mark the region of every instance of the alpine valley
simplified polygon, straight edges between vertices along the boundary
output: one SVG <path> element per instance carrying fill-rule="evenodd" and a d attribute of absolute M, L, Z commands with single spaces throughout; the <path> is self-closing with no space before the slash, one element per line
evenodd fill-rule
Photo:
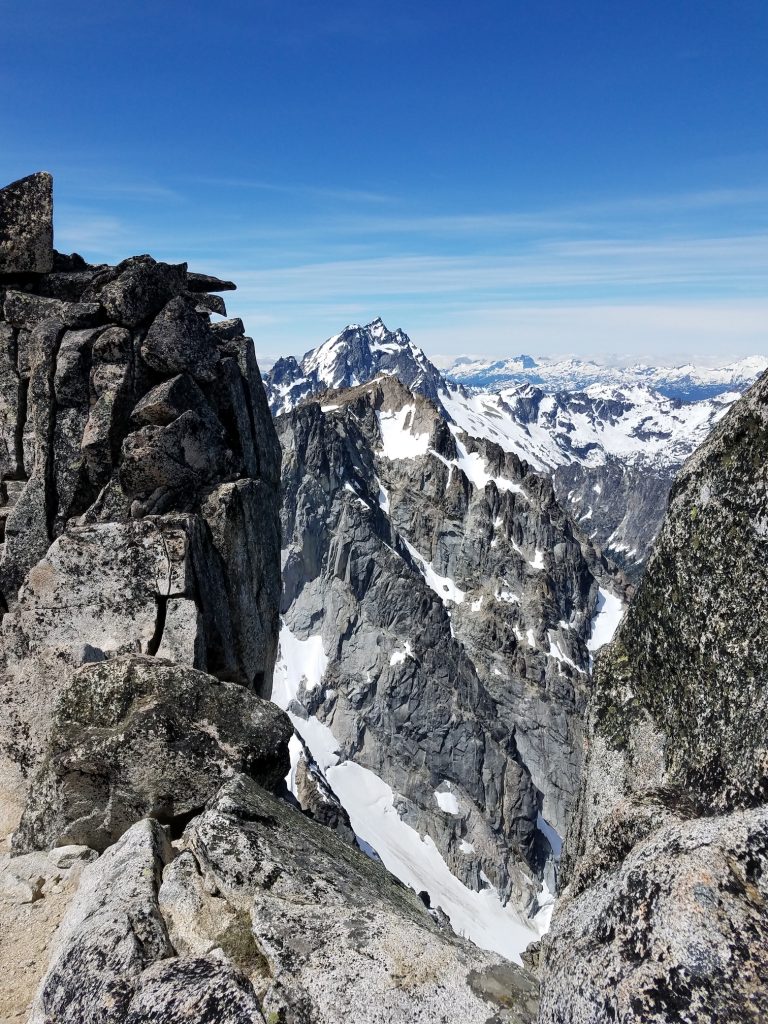
<path fill-rule="evenodd" d="M 768 371 L 758 358 L 718 370 L 609 369 L 585 363 L 459 361 L 444 373 L 399 329 L 351 325 L 303 357 L 279 359 L 262 380 L 252 340 L 220 296 L 236 284 L 143 255 L 99 266 L 53 248 L 52 178 L 41 172 L 0 189 L 0 877 L 0 1020 L 47 1024 L 450 1024 L 723 1024 L 768 1016 L 768 708 L 766 672 L 768 577 Z"/>

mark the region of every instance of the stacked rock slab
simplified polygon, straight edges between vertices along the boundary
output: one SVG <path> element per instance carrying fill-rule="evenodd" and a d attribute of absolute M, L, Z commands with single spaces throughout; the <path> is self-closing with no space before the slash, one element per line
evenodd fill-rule
<path fill-rule="evenodd" d="M 239 319 L 211 322 L 211 310 L 225 314 L 223 301 L 208 290 L 233 286 L 141 255 L 114 266 L 90 266 L 77 256 L 63 257 L 52 249 L 50 177 L 35 175 L 0 192 L 0 210 L 6 215 L 0 248 L 0 523 L 3 532 L 0 565 L 2 704 L 0 730 L 4 786 L 17 802 L 44 749 L 53 709 L 72 672 L 85 663 L 126 655 L 153 656 L 203 671 L 269 698 L 276 646 L 279 567 L 278 499 L 280 456 L 253 350 Z"/>
<path fill-rule="evenodd" d="M 563 873 L 567 883 L 545 941 L 541 1024 L 584 1024 L 607 1021 L 643 1024 L 757 1022 L 768 1018 L 768 629 L 764 612 L 768 595 L 768 378 L 765 374 L 737 404 L 684 467 L 673 488 L 665 523 L 639 591 L 612 645 L 597 658 L 591 702 L 588 759 Z"/>

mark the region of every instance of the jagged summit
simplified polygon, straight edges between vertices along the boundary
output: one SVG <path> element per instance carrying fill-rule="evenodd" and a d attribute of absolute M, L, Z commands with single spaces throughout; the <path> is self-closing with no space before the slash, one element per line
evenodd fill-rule
<path fill-rule="evenodd" d="M 378 316 L 367 325 L 349 324 L 344 329 L 304 355 L 300 362 L 291 357 L 278 360 L 264 379 L 271 407 L 275 415 L 291 410 L 306 397 L 330 390 L 356 386 L 382 374 L 395 376 L 409 389 L 439 401 L 437 393 L 447 385 L 442 374 L 401 328 L 390 331 Z"/>

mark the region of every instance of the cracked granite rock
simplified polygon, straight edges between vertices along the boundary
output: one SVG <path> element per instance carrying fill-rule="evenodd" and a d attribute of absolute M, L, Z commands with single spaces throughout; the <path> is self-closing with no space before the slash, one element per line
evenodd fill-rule
<path fill-rule="evenodd" d="M 540 1024 L 579 1024 L 603 1019 L 658 1024 L 764 1020 L 768 1012 L 768 884 L 768 660 L 768 631 L 762 609 L 768 601 L 768 378 L 765 374 L 734 407 L 684 467 L 673 488 L 665 521 L 644 579 L 614 640 L 597 658 L 589 713 L 589 748 L 578 806 L 567 842 L 563 877 L 567 883 L 543 944 L 543 996 Z"/>
<path fill-rule="evenodd" d="M 76 671 L 58 698 L 44 759 L 32 780 L 25 810 L 13 840 L 14 853 L 76 843 L 101 851 L 119 839 L 132 823 L 147 816 L 180 828 L 214 795 L 223 780 L 241 771 L 270 788 L 278 787 L 289 769 L 287 745 L 293 730 L 289 718 L 273 704 L 236 685 L 156 657 L 124 656 L 85 666 Z"/>
<path fill-rule="evenodd" d="M 235 775 L 188 826 L 174 851 L 162 826 L 148 818 L 136 823 L 96 861 L 84 869 L 80 888 L 56 936 L 51 961 L 35 1001 L 29 1024 L 80 1024 L 84 1021 L 136 1024 L 140 1021 L 282 1022 L 286 1024 L 347 1024 L 364 1019 L 371 1024 L 413 1019 L 438 1024 L 458 1015 L 469 1023 L 534 1024 L 538 985 L 527 972 L 459 938 L 435 921 L 416 894 L 401 886 L 385 870 L 323 826 L 267 793 L 246 776 Z"/>
<path fill-rule="evenodd" d="M 81 664 L 122 655 L 156 655 L 269 697 L 276 650 L 280 584 L 278 499 L 280 454 L 253 349 L 238 320 L 211 325 L 205 290 L 232 285 L 139 255 L 112 267 L 87 265 L 80 257 L 57 254 L 48 238 L 47 260 L 40 259 L 43 231 L 31 227 L 50 223 L 50 180 L 35 176 L 0 192 L 3 238 L 16 239 L 0 267 L 0 605 L 3 615 L 0 642 L 0 760 L 5 832 L 18 816 L 28 779 L 43 755 L 57 698 Z"/>

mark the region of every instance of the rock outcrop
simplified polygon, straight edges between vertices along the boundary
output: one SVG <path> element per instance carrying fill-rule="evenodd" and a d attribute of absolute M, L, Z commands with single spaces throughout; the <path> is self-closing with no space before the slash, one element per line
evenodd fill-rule
<path fill-rule="evenodd" d="M 0 525 L 2 529 L 0 576 L 2 701 L 0 705 L 0 746 L 5 808 L 19 804 L 28 777 L 42 757 L 58 697 L 79 665 L 124 654 L 156 656 L 209 673 L 269 698 L 276 647 L 276 612 L 280 585 L 278 501 L 280 455 L 251 343 L 238 320 L 210 322 L 211 307 L 225 313 L 223 302 L 202 289 L 219 287 L 217 281 L 140 255 L 113 267 L 88 265 L 77 256 L 65 257 L 53 251 L 50 236 L 50 178 L 37 175 L 0 193 L 0 209 L 11 218 L 2 229 L 11 242 L 0 272 Z M 48 257 L 42 258 L 43 224 L 48 224 Z"/>
<path fill-rule="evenodd" d="M 14 982 L 0 989 L 0 1017 L 39 1024 L 215 1021 L 230 1024 L 327 1024 L 414 1019 L 437 1024 L 456 1008 L 467 1021 L 533 1024 L 539 986 L 527 973 L 455 936 L 440 915 L 354 846 L 351 826 L 321 776 L 306 768 L 299 785 L 315 821 L 298 810 L 283 781 L 296 773 L 291 721 L 270 698 L 277 645 L 280 580 L 280 452 L 250 339 L 239 320 L 210 320 L 227 312 L 218 294 L 234 285 L 141 255 L 113 267 L 94 267 L 42 245 L 48 207 L 15 186 L 0 202 L 11 223 L 4 225 L 0 295 L 0 475 L 2 539 L 0 566 L 0 797 L 4 839 L 14 827 L 13 857 L 0 850 L 0 971 Z"/>
<path fill-rule="evenodd" d="M 58 698 L 43 762 L 31 781 L 29 798 L 13 846 L 17 852 L 76 843 L 101 851 L 117 841 L 132 823 L 147 816 L 181 830 L 191 816 L 200 811 L 226 778 L 241 771 L 270 788 L 277 787 L 289 770 L 287 746 L 293 730 L 289 720 L 276 706 L 233 683 L 219 682 L 204 673 L 152 657 L 123 656 L 78 669 Z"/>
<path fill-rule="evenodd" d="M 81 887 L 57 937 L 51 963 L 38 995 L 29 1024 L 79 1024 L 84 1020 L 129 1024 L 158 1019 L 240 1022 L 285 1021 L 294 1024 L 341 1024 L 361 1018 L 376 1024 L 397 1020 L 441 1021 L 456 1013 L 469 1022 L 484 1024 L 490 1017 L 511 1024 L 533 1024 L 538 988 L 522 970 L 457 938 L 434 922 L 417 896 L 402 887 L 380 866 L 325 829 L 276 799 L 245 777 L 237 775 L 187 828 L 177 850 L 172 849 L 162 828 L 152 821 L 140 821 L 83 873 Z"/>
<path fill-rule="evenodd" d="M 40 172 L 15 182 L 0 190 L 0 274 L 48 273 L 53 267 L 53 182 L 50 173 Z"/>
<path fill-rule="evenodd" d="M 673 487 L 666 519 L 640 588 L 613 643 L 597 659 L 590 702 L 589 749 L 577 813 L 568 838 L 564 874 L 567 884 L 544 944 L 542 1024 L 580 1024 L 595 1021 L 682 1022 L 763 1021 L 768 1013 L 768 805 L 768 630 L 762 610 L 768 598 L 768 374 L 737 403 L 707 441 L 686 464 Z"/>

